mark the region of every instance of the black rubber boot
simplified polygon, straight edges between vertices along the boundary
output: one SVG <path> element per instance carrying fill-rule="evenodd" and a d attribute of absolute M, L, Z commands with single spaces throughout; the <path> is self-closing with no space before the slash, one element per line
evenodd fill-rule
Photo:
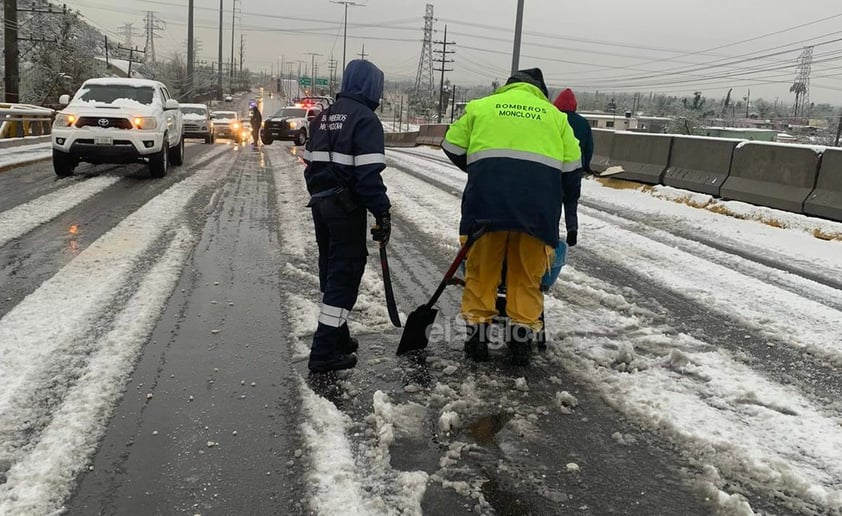
<path fill-rule="evenodd" d="M 353 368 L 357 363 L 357 357 L 352 354 L 346 354 L 336 353 L 338 354 L 323 356 L 315 356 L 311 355 L 308 364 L 308 368 L 311 372 L 318 373 L 324 373 L 334 371 L 344 370 Z"/>
<path fill-rule="evenodd" d="M 512 354 L 512 365 L 517 366 L 528 366 L 530 362 L 532 353 L 532 343 L 534 336 L 533 330 L 527 327 L 514 324 L 511 328 L 511 333 L 509 337 L 508 344 Z"/>
<path fill-rule="evenodd" d="M 465 352 L 467 356 L 476 362 L 483 362 L 488 361 L 489 357 L 488 344 L 487 340 L 488 336 L 488 324 L 481 324 L 477 325 L 467 325 L 468 338 L 465 343 Z"/>
<path fill-rule="evenodd" d="M 542 325 L 542 329 L 536 333 L 535 338 L 535 343 L 537 350 L 541 352 L 546 351 L 547 348 L 545 328 L 544 312 L 542 311 L 540 318 Z"/>
<path fill-rule="evenodd" d="M 341 334 L 337 346 L 338 353 L 349 355 L 355 353 L 359 347 L 359 343 L 358 339 L 351 337 L 349 329 L 347 324 L 344 324 L 340 329 Z"/>

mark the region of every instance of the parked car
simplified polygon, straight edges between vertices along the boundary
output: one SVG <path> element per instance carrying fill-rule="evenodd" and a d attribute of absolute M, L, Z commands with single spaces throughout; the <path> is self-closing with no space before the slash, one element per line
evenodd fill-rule
<path fill-rule="evenodd" d="M 224 97 L 224 101 L 227 102 L 233 102 L 233 96 L 229 94 Z"/>
<path fill-rule="evenodd" d="M 58 102 L 64 108 L 57 113 L 52 130 L 53 165 L 56 174 L 63 177 L 71 175 L 79 162 L 99 163 L 121 163 L 148 162 L 151 177 L 164 177 L 171 165 L 183 165 L 184 156 L 183 121 L 178 102 L 171 97 L 165 85 L 157 81 L 119 78 L 100 78 L 86 81 L 71 99 L 68 95 L 62 95 Z"/>
<path fill-rule="evenodd" d="M 292 140 L 298 145 L 304 145 L 309 138 L 309 123 L 320 113 L 321 109 L 315 107 L 307 108 L 293 106 L 289 106 L 281 109 L 270 117 L 264 120 L 261 139 L 264 144 L 269 145 L 276 140 Z"/>
<path fill-rule="evenodd" d="M 242 120 L 238 112 L 234 111 L 213 111 L 211 114 L 211 119 L 214 124 L 214 129 L 216 137 L 223 138 L 227 138 L 238 141 L 241 141 L 243 137 L 243 127 Z"/>
<path fill-rule="evenodd" d="M 198 138 L 203 139 L 206 144 L 214 143 L 215 139 L 213 122 L 210 117 L 210 113 L 208 107 L 203 104 L 186 104 L 182 103 L 179 108 L 183 117 L 185 138 Z"/>

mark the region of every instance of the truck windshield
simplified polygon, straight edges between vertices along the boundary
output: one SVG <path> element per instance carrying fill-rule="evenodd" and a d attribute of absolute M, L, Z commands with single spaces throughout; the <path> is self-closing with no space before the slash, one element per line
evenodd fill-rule
<path fill-rule="evenodd" d="M 207 112 L 204 108 L 194 107 L 181 107 L 180 110 L 183 114 L 189 114 L 194 115 L 207 116 Z"/>
<path fill-rule="evenodd" d="M 275 113 L 274 117 L 295 117 L 302 118 L 306 117 L 307 113 L 306 109 L 289 108 L 285 108 Z"/>
<path fill-rule="evenodd" d="M 130 100 L 145 105 L 152 105 L 154 97 L 154 92 L 153 88 L 145 86 L 136 86 L 112 84 L 93 84 L 84 86 L 77 100 L 85 102 L 98 102 L 111 104 L 118 100 Z"/>

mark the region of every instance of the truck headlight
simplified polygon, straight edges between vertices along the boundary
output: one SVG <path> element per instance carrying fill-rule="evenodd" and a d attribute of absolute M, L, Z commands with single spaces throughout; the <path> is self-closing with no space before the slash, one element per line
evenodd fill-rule
<path fill-rule="evenodd" d="M 240 128 L 240 124 L 236 122 L 235 122 L 231 124 L 232 129 L 235 130 L 239 130 Z"/>
<path fill-rule="evenodd" d="M 56 116 L 54 123 L 54 127 L 63 128 L 70 127 L 74 125 L 77 119 L 75 115 L 71 114 L 59 113 Z"/>
<path fill-rule="evenodd" d="M 152 117 L 134 117 L 134 123 L 135 127 L 140 130 L 151 130 L 157 128 L 157 120 Z"/>
<path fill-rule="evenodd" d="M 290 128 L 295 129 L 297 127 L 297 123 L 293 121 L 290 121 L 289 124 Z"/>

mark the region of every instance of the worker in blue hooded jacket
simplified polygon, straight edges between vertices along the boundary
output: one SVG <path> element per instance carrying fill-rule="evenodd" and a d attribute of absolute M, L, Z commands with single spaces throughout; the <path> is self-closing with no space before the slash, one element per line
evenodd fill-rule
<path fill-rule="evenodd" d="M 373 239 L 384 245 L 388 243 L 391 229 L 389 200 L 381 175 L 386 165 L 382 124 L 374 112 L 382 97 L 384 78 L 382 71 L 369 61 L 353 60 L 346 67 L 337 101 L 318 115 L 310 125 L 310 139 L 305 147 L 304 160 L 307 165 L 304 173 L 308 190 L 319 253 L 319 281 L 323 296 L 317 328 L 313 340 L 308 366 L 311 371 L 319 373 L 353 368 L 356 364 L 358 343 L 350 334 L 347 323 L 349 315 L 356 301 L 367 258 L 366 239 L 367 211 L 374 215 L 376 222 L 371 231 Z"/>

